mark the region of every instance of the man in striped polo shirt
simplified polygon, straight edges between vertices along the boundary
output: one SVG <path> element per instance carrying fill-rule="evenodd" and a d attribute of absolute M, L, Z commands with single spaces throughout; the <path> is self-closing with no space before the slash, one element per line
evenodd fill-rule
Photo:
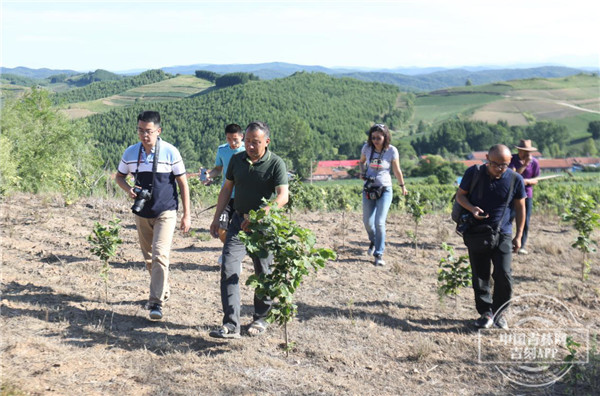
<path fill-rule="evenodd" d="M 124 153 L 115 176 L 116 183 L 134 200 L 133 211 L 140 244 L 146 266 L 151 276 L 149 304 L 149 316 L 151 320 L 159 320 L 163 318 L 162 308 L 169 296 L 169 285 L 168 281 L 170 249 L 177 220 L 178 198 L 177 185 L 182 196 L 183 212 L 180 227 L 183 232 L 188 232 L 191 225 L 190 200 L 185 167 L 179 151 L 172 145 L 164 141 L 158 136 L 162 133 L 160 114 L 154 111 L 143 111 L 138 116 L 137 132 L 140 142 L 127 148 Z M 130 185 L 126 178 L 131 173 L 134 177 L 134 186 Z"/>

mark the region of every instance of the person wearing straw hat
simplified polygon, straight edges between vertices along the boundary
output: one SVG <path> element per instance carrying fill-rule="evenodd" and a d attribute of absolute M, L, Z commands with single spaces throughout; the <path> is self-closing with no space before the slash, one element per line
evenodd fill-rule
<path fill-rule="evenodd" d="M 525 184 L 526 197 L 525 204 L 526 213 L 525 224 L 522 235 L 521 246 L 518 252 L 520 254 L 529 254 L 525 247 L 527 242 L 529 226 L 533 203 L 533 186 L 539 182 L 535 178 L 539 176 L 540 171 L 539 162 L 533 157 L 533 153 L 537 151 L 537 148 L 533 147 L 531 140 L 525 139 L 521 139 L 519 143 L 515 148 L 519 151 L 513 155 L 509 167 L 513 169 L 523 177 Z M 511 211 L 511 223 L 515 216 L 515 212 L 513 208 Z"/>

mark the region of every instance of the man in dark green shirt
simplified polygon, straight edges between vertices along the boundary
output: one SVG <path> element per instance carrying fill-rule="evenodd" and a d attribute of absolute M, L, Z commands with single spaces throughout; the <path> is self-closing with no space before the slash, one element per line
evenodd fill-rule
<path fill-rule="evenodd" d="M 219 194 L 215 215 L 209 231 L 213 237 L 218 238 L 219 216 L 229 201 L 233 188 L 235 187 L 234 213 L 227 234 L 222 253 L 221 280 L 221 297 L 224 314 L 222 327 L 209 333 L 212 337 L 223 338 L 240 338 L 240 298 L 239 279 L 241 271 L 241 261 L 247 253 L 245 247 L 238 237 L 240 230 L 247 230 L 249 223 L 246 215 L 252 210 L 258 210 L 263 204 L 263 198 L 273 201 L 280 208 L 288 202 L 288 184 L 286 167 L 282 159 L 268 150 L 270 139 L 270 131 L 266 123 L 256 121 L 249 124 L 246 130 L 244 139 L 246 150 L 233 156 L 229 164 L 225 181 Z M 248 330 L 249 335 L 254 336 L 263 333 L 267 326 L 265 319 L 271 306 L 271 301 L 265 298 L 261 299 L 254 295 L 254 320 Z M 260 258 L 251 254 L 256 274 L 269 273 L 273 257 L 270 253 L 267 258 Z M 268 205 L 264 210 L 269 211 Z"/>

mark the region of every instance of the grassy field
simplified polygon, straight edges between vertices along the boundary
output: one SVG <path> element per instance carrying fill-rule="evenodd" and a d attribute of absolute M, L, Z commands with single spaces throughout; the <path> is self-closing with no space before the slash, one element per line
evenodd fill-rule
<path fill-rule="evenodd" d="M 469 115 L 487 103 L 494 102 L 502 99 L 502 96 L 493 94 L 477 93 L 459 93 L 461 94 L 439 95 L 431 95 L 418 97 L 415 102 L 415 109 L 414 120 L 435 124 L 458 115 Z"/>

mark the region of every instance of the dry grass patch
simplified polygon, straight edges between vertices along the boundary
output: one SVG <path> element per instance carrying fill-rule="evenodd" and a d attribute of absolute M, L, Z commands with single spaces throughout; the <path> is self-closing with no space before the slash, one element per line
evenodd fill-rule
<path fill-rule="evenodd" d="M 143 305 L 148 295 L 148 275 L 142 263 L 128 201 L 89 200 L 65 208 L 60 202 L 22 195 L 3 200 L 0 227 L 2 255 L 2 305 L 0 350 L 3 386 L 15 393 L 80 395 L 231 394 L 416 395 L 527 394 L 527 390 L 511 388 L 493 367 L 477 363 L 477 334 L 471 325 L 476 316 L 471 289 L 462 291 L 457 300 L 438 300 L 436 270 L 442 256 L 441 239 L 447 239 L 459 255 L 467 252 L 446 215 L 425 215 L 420 232 L 418 255 L 404 232 L 411 219 L 402 213 L 390 213 L 385 258 L 389 265 L 376 268 L 365 254 L 366 237 L 360 213 L 346 213 L 346 233 L 332 233 L 332 228 L 340 229 L 339 213 L 305 213 L 293 215 L 296 222 L 315 231 L 319 246 L 338 247 L 341 257 L 307 279 L 297 292 L 298 317 L 289 324 L 290 340 L 296 343 L 288 358 L 284 355 L 282 329 L 272 325 L 263 337 L 249 338 L 244 331 L 252 319 L 252 291 L 244 285 L 253 268 L 246 258 L 241 278 L 243 338 L 226 342 L 208 337 L 208 331 L 219 325 L 222 317 L 219 287 L 220 271 L 216 260 L 223 245 L 217 240 L 202 240 L 176 232 L 171 258 L 171 296 L 162 322 L 149 322 Z M 560 298 L 592 332 L 599 333 L 599 288 L 590 286 L 600 277 L 600 267 L 593 267 L 590 284 L 582 285 L 579 279 L 579 254 L 569 246 L 574 235 L 555 216 L 533 216 L 531 238 L 533 254 L 513 258 L 514 294 L 541 293 Z M 85 239 L 96 221 L 105 222 L 115 216 L 123 219 L 121 254 L 111 262 L 108 305 L 104 303 L 99 261 L 90 256 Z M 208 212 L 194 216 L 192 227 L 206 230 L 213 215 Z M 561 254 L 549 249 L 559 245 Z"/>

